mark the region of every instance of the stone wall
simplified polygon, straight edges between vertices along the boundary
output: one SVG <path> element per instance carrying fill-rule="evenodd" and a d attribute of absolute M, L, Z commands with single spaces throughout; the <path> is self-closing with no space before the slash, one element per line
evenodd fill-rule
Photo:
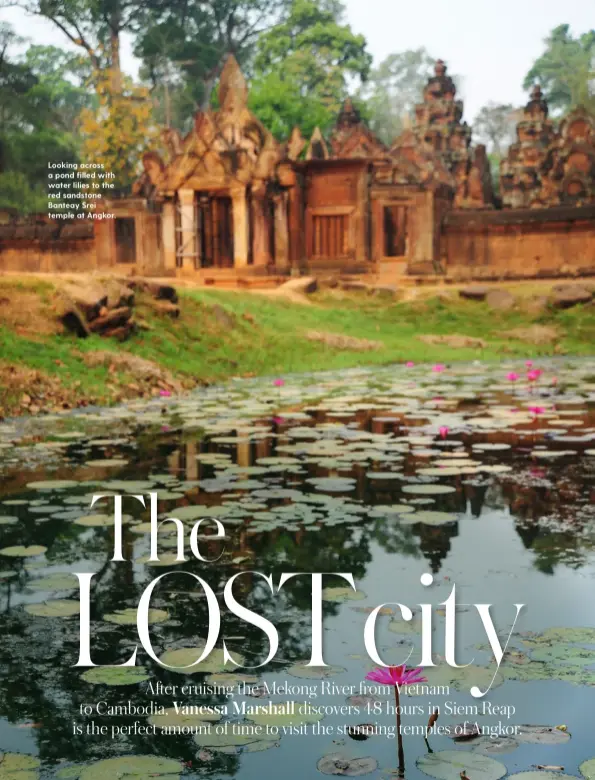
<path fill-rule="evenodd" d="M 517 209 L 510 211 L 491 211 L 473 212 L 458 210 L 448 213 L 442 223 L 440 248 L 442 265 L 448 276 L 458 278 L 493 279 L 595 275 L 595 205 L 580 207 L 558 207 L 547 209 Z"/>
<path fill-rule="evenodd" d="M 97 266 L 95 243 L 92 224 L 16 224 L 0 225 L 0 272 L 76 272 L 94 270 Z"/>

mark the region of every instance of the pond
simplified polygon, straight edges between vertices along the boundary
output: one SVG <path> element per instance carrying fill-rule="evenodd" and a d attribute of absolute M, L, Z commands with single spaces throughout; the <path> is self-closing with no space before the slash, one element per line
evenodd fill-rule
<path fill-rule="evenodd" d="M 595 505 L 595 361 L 563 359 L 526 363 L 399 366 L 235 381 L 178 398 L 165 396 L 120 407 L 0 423 L 0 779 L 182 777 L 251 780 L 282 775 L 290 780 L 334 776 L 398 777 L 394 689 L 364 678 L 378 665 L 368 655 L 363 628 L 378 605 L 374 645 L 384 664 L 418 666 L 424 649 L 437 665 L 421 670 L 426 682 L 400 698 L 406 778 L 492 780 L 514 773 L 595 778 L 592 712 L 595 704 Z M 133 498 L 123 498 L 122 559 L 112 561 L 117 540 L 112 495 L 156 494 L 158 519 L 178 518 L 159 527 L 157 561 L 150 561 L 150 512 Z M 90 602 L 92 668 L 76 667 L 80 649 L 79 586 L 75 573 L 93 573 Z M 233 575 L 236 601 L 274 624 L 279 640 L 273 660 L 260 667 L 270 650 L 266 632 L 228 608 L 224 588 Z M 322 647 L 326 666 L 312 666 L 312 573 L 322 573 Z M 149 616 L 152 657 L 138 640 L 135 611 L 148 584 L 165 573 L 153 592 Z M 196 667 L 184 669 L 201 655 L 215 606 L 197 580 L 175 572 L 196 574 L 210 587 L 222 625 L 216 649 Z M 509 647 L 498 665 L 479 605 L 488 603 L 499 642 Z M 446 630 L 456 632 L 456 657 L 447 652 Z M 178 524 L 184 530 L 184 560 L 178 560 Z M 113 668 L 129 659 L 137 645 L 136 666 Z M 191 530 L 193 534 L 203 561 L 190 552 Z M 240 667 L 225 661 L 222 641 Z M 409 606 L 414 617 L 407 621 L 398 604 Z M 426 736 L 428 718 L 437 710 L 438 718 Z M 355 590 L 336 574 L 352 574 Z M 456 606 L 443 605 L 455 587 Z M 282 573 L 297 575 L 278 588 Z M 473 697 L 474 685 L 487 695 Z"/>

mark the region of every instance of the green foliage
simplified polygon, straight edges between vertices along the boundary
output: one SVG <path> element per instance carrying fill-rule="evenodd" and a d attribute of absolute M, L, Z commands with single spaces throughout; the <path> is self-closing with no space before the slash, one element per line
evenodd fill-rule
<path fill-rule="evenodd" d="M 555 28 L 545 40 L 545 49 L 526 75 L 523 86 L 528 90 L 536 82 L 541 85 L 551 108 L 564 114 L 578 105 L 582 105 L 591 110 L 595 110 L 595 33 L 594 29 L 573 38 L 568 24 L 562 24 Z"/>
<path fill-rule="evenodd" d="M 491 101 L 480 109 L 473 123 L 474 133 L 478 140 L 485 144 L 498 158 L 514 140 L 516 123 L 517 119 L 514 108 L 511 104 L 498 104 Z"/>
<path fill-rule="evenodd" d="M 74 79 L 82 73 L 79 59 L 63 52 L 55 47 L 31 46 L 23 56 L 10 58 L 10 47 L 21 42 L 8 26 L 4 25 L 0 29 L 2 52 L 0 61 L 0 206 L 16 208 L 25 213 L 45 211 L 46 207 L 44 192 L 48 162 L 73 161 L 77 155 L 76 121 L 81 108 L 90 101 L 86 92 Z"/>
<path fill-rule="evenodd" d="M 12 208 L 24 214 L 39 213 L 44 212 L 47 207 L 47 198 L 44 190 L 39 185 L 33 186 L 25 174 L 17 171 L 0 172 L 0 208 Z"/>
<path fill-rule="evenodd" d="M 383 142 L 389 145 L 402 132 L 406 118 L 412 115 L 415 105 L 421 101 L 423 89 L 433 72 L 434 60 L 424 48 L 391 54 L 382 61 L 377 68 L 373 69 L 368 80 L 361 91 L 361 97 L 366 101 L 370 114 L 370 128 Z"/>
<path fill-rule="evenodd" d="M 317 126 L 325 130 L 334 122 L 334 114 L 315 98 L 308 95 L 301 95 L 298 84 L 287 80 L 277 73 L 272 73 L 252 83 L 249 98 L 249 107 L 279 141 L 287 140 L 294 126 L 299 126 L 305 136 L 309 137 Z"/>
<path fill-rule="evenodd" d="M 97 336 L 82 340 L 66 336 L 21 335 L 6 327 L 0 329 L 0 350 L 3 360 L 37 369 L 71 387 L 75 397 L 96 398 L 100 404 L 113 402 L 119 388 L 133 380 L 126 372 L 108 373 L 105 367 L 88 367 L 83 353 L 106 349 L 135 354 L 171 371 L 176 377 L 194 380 L 218 380 L 246 374 L 281 375 L 288 372 L 346 368 L 359 365 L 386 364 L 397 361 L 449 362 L 457 360 L 500 360 L 504 357 L 563 354 L 590 355 L 595 337 L 595 313 L 590 306 L 579 306 L 563 311 L 551 310 L 535 315 L 522 306 L 523 294 L 531 295 L 531 288 L 520 284 L 510 289 L 519 296 L 519 308 L 508 311 L 494 311 L 486 304 L 454 299 L 446 301 L 433 297 L 407 302 L 385 301 L 365 293 L 343 294 L 323 291 L 314 295 L 312 307 L 256 294 L 199 289 L 180 290 L 182 316 L 176 320 L 162 317 L 140 294 L 134 308 L 151 329 L 137 333 L 123 345 Z M 380 348 L 363 352 L 336 348 L 308 339 L 308 331 L 325 332 L 381 342 Z M 526 327 L 536 323 L 554 325 L 561 335 L 558 343 L 537 346 L 505 335 L 512 328 Z M 485 339 L 486 348 L 467 347 L 455 348 L 421 342 L 418 334 L 457 334 Z M 34 291 L 33 281 L 10 278 L 0 283 L 0 293 L 14 300 L 19 290 Z M 223 324 L 213 313 L 214 305 L 224 308 L 233 324 Z M 37 291 L 51 308 L 52 298 L 45 287 Z M 0 399 L 0 406 L 7 407 L 8 388 Z M 543 287 L 533 290 L 543 294 Z"/>
<path fill-rule="evenodd" d="M 135 41 L 135 53 L 143 62 L 141 75 L 153 84 L 159 118 L 182 130 L 187 130 L 188 106 L 205 108 L 209 104 L 213 87 L 227 55 L 232 52 L 242 67 L 249 65 L 258 36 L 280 21 L 286 10 L 287 0 L 205 0 L 193 3 L 182 0 L 152 3 L 146 13 L 144 26 Z"/>
<path fill-rule="evenodd" d="M 252 87 L 253 95 L 251 107 L 263 122 L 272 121 L 276 134 L 286 134 L 296 123 L 307 135 L 316 124 L 324 131 L 331 126 L 348 92 L 348 84 L 367 79 L 370 70 L 371 56 L 366 49 L 366 42 L 363 36 L 354 34 L 349 25 L 341 23 L 342 6 L 336 2 L 326 5 L 307 0 L 292 0 L 289 14 L 284 21 L 259 37 L 254 60 Z"/>

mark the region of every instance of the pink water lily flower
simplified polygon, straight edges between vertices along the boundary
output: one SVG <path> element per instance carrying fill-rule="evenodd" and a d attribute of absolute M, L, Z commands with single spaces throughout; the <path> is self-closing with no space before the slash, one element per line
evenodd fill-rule
<path fill-rule="evenodd" d="M 406 366 L 407 368 L 411 368 L 415 366 L 415 363 L 412 361 L 407 361 Z"/>
<path fill-rule="evenodd" d="M 405 664 L 400 666 L 382 667 L 378 667 L 366 675 L 365 679 L 389 686 L 400 686 L 426 682 L 428 679 L 422 676 L 422 668 L 420 667 L 408 670 Z"/>
<path fill-rule="evenodd" d="M 517 381 L 519 379 L 519 375 L 517 373 L 513 372 L 509 372 L 506 377 L 508 381 L 513 382 Z"/>
<path fill-rule="evenodd" d="M 525 365 L 529 370 L 533 365 L 533 361 L 529 360 L 528 359 L 525 363 Z"/>
<path fill-rule="evenodd" d="M 285 380 L 284 380 L 281 378 L 276 378 L 273 383 L 275 387 L 281 387 L 285 385 Z"/>
<path fill-rule="evenodd" d="M 446 439 L 448 435 L 449 431 L 449 427 L 447 426 L 441 426 L 439 429 L 439 434 L 442 439 Z"/>
<path fill-rule="evenodd" d="M 537 416 L 542 414 L 546 411 L 545 407 L 539 406 L 529 406 L 528 409 L 532 413 Z"/>
<path fill-rule="evenodd" d="M 162 397 L 169 397 L 173 394 L 168 390 L 160 390 L 160 391 L 159 395 Z"/>
<path fill-rule="evenodd" d="M 527 378 L 529 382 L 534 382 L 538 380 L 542 373 L 543 372 L 539 369 L 533 369 L 535 370 L 530 370 L 527 374 Z"/>
<path fill-rule="evenodd" d="M 447 367 L 443 364 L 435 364 L 432 368 L 433 373 L 434 372 L 439 373 L 443 372 L 446 368 Z"/>

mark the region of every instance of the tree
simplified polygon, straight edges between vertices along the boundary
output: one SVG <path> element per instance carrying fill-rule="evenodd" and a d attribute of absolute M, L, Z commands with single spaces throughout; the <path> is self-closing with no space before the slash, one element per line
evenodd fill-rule
<path fill-rule="evenodd" d="M 297 125 L 307 139 L 317 126 L 323 129 L 328 128 L 334 119 L 334 115 L 316 98 L 301 94 L 299 87 L 293 80 L 284 79 L 280 74 L 273 73 L 252 83 L 249 96 L 249 107 L 279 141 L 287 140 L 293 128 Z"/>
<path fill-rule="evenodd" d="M 135 53 L 143 62 L 143 76 L 150 80 L 164 108 L 163 113 L 176 122 L 172 109 L 175 101 L 182 107 L 191 103 L 204 109 L 209 105 L 213 88 L 228 54 L 233 53 L 241 66 L 246 67 L 251 60 L 258 37 L 280 21 L 286 15 L 289 0 L 169 0 L 165 2 L 153 2 L 146 16 L 144 28 L 136 40 Z"/>
<path fill-rule="evenodd" d="M 44 17 L 50 21 L 75 45 L 83 49 L 88 57 L 94 72 L 98 74 L 109 70 L 112 85 L 112 92 L 117 93 L 121 87 L 120 43 L 122 31 L 137 31 L 142 25 L 146 11 L 154 0 L 0 0 L 0 7 L 17 6 L 32 15 Z"/>
<path fill-rule="evenodd" d="M 136 85 L 129 77 L 123 77 L 118 92 L 113 91 L 114 85 L 108 73 L 95 75 L 96 93 L 98 105 L 82 110 L 80 117 L 80 125 L 82 137 L 82 154 L 85 158 L 104 165 L 106 170 L 116 174 L 114 182 L 118 188 L 128 188 L 139 173 L 139 163 L 143 153 L 149 148 L 159 147 L 160 129 L 153 120 L 149 89 Z"/>
<path fill-rule="evenodd" d="M 361 91 L 362 98 L 366 101 L 370 115 L 370 127 L 377 136 L 389 145 L 403 129 L 407 117 L 411 115 L 415 105 L 421 101 L 423 89 L 432 73 L 435 60 L 424 48 L 390 54 L 371 72 L 369 80 Z"/>
<path fill-rule="evenodd" d="M 331 126 L 348 92 L 348 86 L 366 81 L 371 65 L 371 55 L 367 52 L 365 37 L 353 33 L 349 25 L 342 23 L 342 5 L 338 2 L 319 3 L 312 0 L 292 0 L 289 14 L 285 20 L 260 36 L 257 43 L 253 66 L 251 107 L 263 122 L 273 123 L 287 135 L 287 130 L 296 123 L 306 134 L 317 124 L 323 131 Z"/>
<path fill-rule="evenodd" d="M 30 47 L 22 57 L 11 55 L 10 48 L 23 43 L 6 24 L 0 27 L 0 205 L 14 207 L 26 212 L 38 211 L 45 207 L 45 188 L 48 162 L 73 161 L 77 159 L 77 141 L 75 133 L 75 121 L 82 106 L 88 103 L 88 92 L 82 88 L 76 62 L 54 47 Z M 78 77 L 78 85 L 70 79 Z"/>
<path fill-rule="evenodd" d="M 497 104 L 489 101 L 478 113 L 473 123 L 473 129 L 475 134 L 480 141 L 486 144 L 488 151 L 499 158 L 507 146 L 513 143 L 517 118 L 515 110 L 511 104 Z"/>
<path fill-rule="evenodd" d="M 562 24 L 555 28 L 545 40 L 545 50 L 535 62 L 525 77 L 523 88 L 529 90 L 535 82 L 540 83 L 551 108 L 563 114 L 580 104 L 591 110 L 595 110 L 595 29 L 575 37 L 571 36 L 569 24 Z"/>

